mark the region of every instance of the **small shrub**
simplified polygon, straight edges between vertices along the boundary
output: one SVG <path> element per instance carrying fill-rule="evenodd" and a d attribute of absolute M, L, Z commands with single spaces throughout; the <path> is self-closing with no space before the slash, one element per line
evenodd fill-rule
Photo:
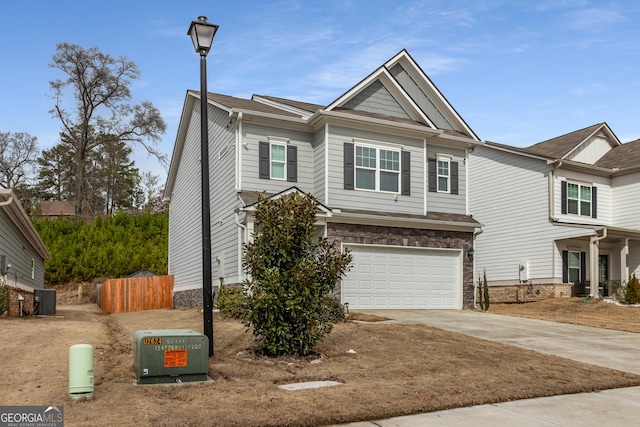
<path fill-rule="evenodd" d="M 0 314 L 1 314 L 8 310 L 9 298 L 9 291 L 7 287 L 4 283 L 4 281 L 2 277 L 0 277 Z"/>
<path fill-rule="evenodd" d="M 483 281 L 478 287 L 479 294 L 478 297 L 478 301 L 480 305 L 481 310 L 485 312 L 489 310 L 490 303 L 489 289 L 486 274 L 486 270 L 484 273 Z"/>
<path fill-rule="evenodd" d="M 640 282 L 634 273 L 627 283 L 624 294 L 624 299 L 626 303 L 631 304 L 640 304 Z"/>
<path fill-rule="evenodd" d="M 243 292 L 241 288 L 228 286 L 221 286 L 217 301 L 217 307 L 222 315 L 229 318 L 242 319 L 244 311 L 242 307 L 242 300 Z"/>

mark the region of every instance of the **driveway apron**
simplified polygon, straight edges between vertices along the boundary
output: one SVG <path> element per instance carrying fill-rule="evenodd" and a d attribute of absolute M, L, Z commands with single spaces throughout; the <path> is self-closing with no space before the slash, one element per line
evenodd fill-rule
<path fill-rule="evenodd" d="M 640 374 L 640 334 L 524 318 L 466 310 L 360 310 L 365 313 L 392 318 L 393 322 L 422 324 L 442 329 L 461 333 L 487 340 L 494 341 L 591 364 L 633 373 Z"/>

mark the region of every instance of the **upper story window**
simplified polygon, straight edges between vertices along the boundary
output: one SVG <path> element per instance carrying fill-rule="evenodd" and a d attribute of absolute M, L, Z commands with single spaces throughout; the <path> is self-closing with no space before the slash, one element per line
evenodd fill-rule
<path fill-rule="evenodd" d="M 264 179 L 285 180 L 291 182 L 297 182 L 297 147 L 281 140 L 276 141 L 259 141 L 259 178 Z"/>
<path fill-rule="evenodd" d="M 562 181 L 562 214 L 570 214 L 596 218 L 597 216 L 597 209 L 596 205 L 597 201 L 597 188 L 594 186 L 587 185 Z"/>
<path fill-rule="evenodd" d="M 447 193 L 454 194 L 458 194 L 458 163 L 447 157 L 428 158 L 428 184 L 429 192 Z"/>
<path fill-rule="evenodd" d="M 397 149 L 364 144 L 344 143 L 344 188 L 351 190 L 356 189 L 395 193 L 405 195 L 410 195 L 410 153 Z"/>
<path fill-rule="evenodd" d="M 449 192 L 450 167 L 450 160 L 438 159 L 437 162 L 437 192 Z"/>
<path fill-rule="evenodd" d="M 278 179 L 285 180 L 286 158 L 286 147 L 284 144 L 274 143 L 270 143 L 270 179 Z"/>
<path fill-rule="evenodd" d="M 356 162 L 355 173 L 355 188 L 360 189 L 391 192 L 397 193 L 399 191 L 400 173 L 400 151 L 365 146 L 355 145 L 355 158 Z"/>

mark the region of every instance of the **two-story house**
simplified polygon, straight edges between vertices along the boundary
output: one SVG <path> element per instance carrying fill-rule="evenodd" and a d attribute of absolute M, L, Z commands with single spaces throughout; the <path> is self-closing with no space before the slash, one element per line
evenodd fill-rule
<path fill-rule="evenodd" d="M 336 287 L 336 294 L 352 308 L 460 308 L 474 305 L 473 249 L 475 235 L 482 225 L 469 215 L 469 195 L 468 152 L 482 143 L 408 53 L 404 49 L 327 106 L 261 95 L 246 99 L 211 93 L 207 94 L 209 131 L 212 263 L 214 285 L 241 283 L 244 277 L 242 265 L 243 243 L 251 240 L 254 232 L 253 209 L 260 193 L 268 197 L 277 197 L 295 191 L 313 194 L 322 203 L 317 218 L 318 234 L 329 238 L 341 249 L 351 249 L 353 262 L 345 277 Z M 201 304 L 202 275 L 200 173 L 200 92 L 187 91 L 164 196 L 170 203 L 169 230 L 169 274 L 174 275 L 174 306 L 196 306 Z"/>
<path fill-rule="evenodd" d="M 640 140 L 622 144 L 606 123 L 601 123 L 524 148 L 520 148 L 489 142 L 475 148 L 469 159 L 471 213 L 483 223 L 483 230 L 476 240 L 476 264 L 479 276 L 486 272 L 494 299 L 504 301 L 520 301 L 552 296 L 566 296 L 578 294 L 600 295 L 607 290 L 606 282 L 626 282 L 632 273 L 640 274 L 640 216 L 637 203 L 640 192 Z"/>

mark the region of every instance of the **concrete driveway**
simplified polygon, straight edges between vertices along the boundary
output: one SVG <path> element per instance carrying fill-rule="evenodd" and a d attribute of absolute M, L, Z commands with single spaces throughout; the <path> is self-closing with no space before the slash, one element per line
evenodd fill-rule
<path fill-rule="evenodd" d="M 512 345 L 523 348 L 567 358 L 599 366 L 640 374 L 640 334 L 589 327 L 502 315 L 465 310 L 359 310 L 365 313 L 392 318 L 394 322 L 422 324 L 469 335 L 483 339 Z"/>
<path fill-rule="evenodd" d="M 640 334 L 631 333 L 471 311 L 409 310 L 358 310 L 366 313 L 393 318 L 393 322 L 422 324 L 554 355 L 609 368 L 640 374 Z M 421 427 L 426 425 L 444 427 L 470 426 L 481 427 L 549 427 L 624 426 L 637 425 L 640 408 L 640 386 L 598 392 L 556 396 L 476 406 L 388 419 L 347 424 L 341 427 Z"/>

